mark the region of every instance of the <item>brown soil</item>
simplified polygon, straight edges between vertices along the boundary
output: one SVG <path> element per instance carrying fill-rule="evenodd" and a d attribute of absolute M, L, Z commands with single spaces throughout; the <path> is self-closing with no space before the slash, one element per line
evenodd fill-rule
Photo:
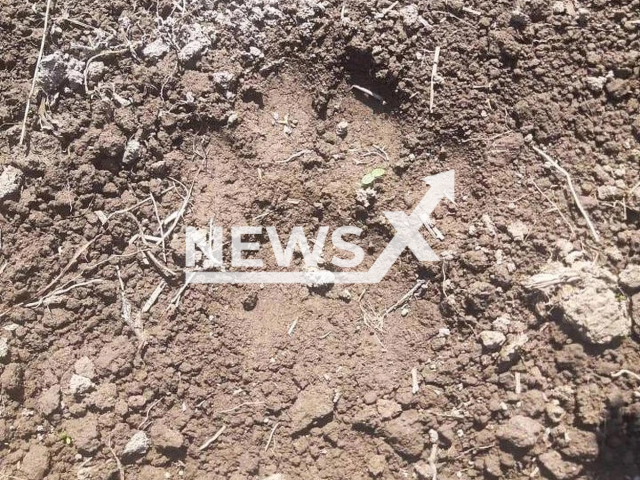
<path fill-rule="evenodd" d="M 0 372 L 0 478 L 53 479 L 294 479 L 437 478 L 477 478 L 637 478 L 640 473 L 640 393 L 633 375 L 611 376 L 622 368 L 640 373 L 640 352 L 635 334 L 598 347 L 585 342 L 552 305 L 542 310 L 522 282 L 559 257 L 558 240 L 569 240 L 585 259 L 617 274 L 640 261 L 639 173 L 640 167 L 640 2 L 589 0 L 503 2 L 417 1 L 247 1 L 73 2 L 53 2 L 46 44 L 23 146 L 18 141 L 44 26 L 45 2 L 1 2 L 0 11 L 0 173 L 19 171 L 12 188 L 0 195 Z M 443 262 L 421 263 L 407 250 L 378 285 L 190 285 L 184 290 L 185 226 L 207 228 L 211 219 L 228 233 L 232 225 L 275 225 L 283 238 L 298 224 L 313 238 L 321 226 L 358 225 L 367 269 L 395 234 L 383 211 L 411 211 L 427 190 L 421 178 L 454 168 L 457 202 L 442 201 L 432 217 L 446 239 L 441 242 L 422 232 Z M 562 176 L 534 152 L 542 147 L 567 170 L 602 239 L 596 243 Z M 136 234 L 159 235 L 158 221 L 179 210 L 186 198 L 186 209 L 164 247 L 144 244 Z M 387 169 L 369 206 L 356 198 L 362 176 L 378 166 Z M 363 317 L 390 308 L 422 279 L 424 285 L 377 328 Z M 507 345 L 523 340 L 518 350 L 492 349 L 482 332 L 501 329 Z M 435 47 L 440 47 L 433 112 L 429 111 L 431 69 Z M 640 283 L 616 292 L 634 319 L 640 317 L 631 300 Z M 150 311 L 138 314 L 161 280 L 167 284 Z M 267 267 L 274 267 L 266 236 L 258 238 Z M 353 84 L 377 93 L 385 102 L 361 93 Z M 412 369 L 416 369 L 420 391 L 412 392 Z M 349 123 L 346 136 L 335 133 L 341 121 Z M 302 257 L 295 256 L 292 269 L 303 269 Z M 302 149 L 310 153 L 281 162 Z M 201 449 L 224 426 L 217 439 Z"/>

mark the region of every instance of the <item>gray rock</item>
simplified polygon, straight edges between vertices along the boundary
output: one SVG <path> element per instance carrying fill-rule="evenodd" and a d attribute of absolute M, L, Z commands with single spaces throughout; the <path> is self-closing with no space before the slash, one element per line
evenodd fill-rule
<path fill-rule="evenodd" d="M 51 94 L 56 92 L 63 84 L 67 76 L 67 66 L 64 60 L 63 55 L 60 51 L 56 51 L 48 55 L 44 55 L 41 60 L 40 66 L 37 79 L 37 84 L 46 92 Z"/>
<path fill-rule="evenodd" d="M 517 415 L 509 419 L 507 423 L 503 425 L 498 429 L 497 436 L 500 440 L 513 447 L 520 449 L 529 449 L 534 446 L 542 429 L 540 423 L 528 417 Z"/>
<path fill-rule="evenodd" d="M 566 411 L 560 406 L 558 401 L 554 399 L 554 401 L 550 403 L 546 406 L 545 411 L 547 418 L 554 424 L 559 424 L 566 415 Z"/>
<path fill-rule="evenodd" d="M 95 378 L 95 367 L 91 359 L 90 360 L 87 356 L 83 356 L 76 361 L 74 365 L 74 370 L 77 375 L 80 375 L 92 380 Z"/>
<path fill-rule="evenodd" d="M 640 291 L 640 265 L 630 264 L 619 274 L 618 280 L 621 287 L 627 292 L 631 294 L 634 294 Z"/>
<path fill-rule="evenodd" d="M 24 177 L 22 171 L 12 166 L 6 166 L 0 175 L 0 200 L 16 193 L 22 184 Z"/>
<path fill-rule="evenodd" d="M 189 42 L 179 51 L 178 57 L 181 62 L 187 63 L 198 59 L 202 54 L 208 45 L 201 41 L 196 39 Z"/>
<path fill-rule="evenodd" d="M 348 132 L 348 128 L 349 124 L 345 121 L 342 121 L 337 124 L 336 129 L 336 134 L 341 137 L 345 137 L 346 136 Z"/>
<path fill-rule="evenodd" d="M 602 91 L 606 82 L 607 78 L 603 76 L 601 77 L 596 77 L 590 76 L 585 78 L 585 84 L 588 89 L 593 93 L 597 93 Z"/>
<path fill-rule="evenodd" d="M 142 456 L 146 454 L 150 446 L 149 439 L 147 435 L 144 431 L 139 431 L 135 433 L 127 443 L 124 448 L 122 455 L 129 458 Z"/>
<path fill-rule="evenodd" d="M 77 396 L 81 396 L 87 393 L 94 388 L 94 385 L 90 379 L 81 375 L 74 374 L 70 379 L 69 384 L 69 390 L 72 394 Z"/>
<path fill-rule="evenodd" d="M 401 8 L 399 12 L 402 18 L 403 23 L 405 27 L 416 27 L 419 23 L 419 11 L 417 5 L 413 4 L 409 4 Z"/>
<path fill-rule="evenodd" d="M 599 200 L 608 201 L 613 201 L 622 198 L 622 193 L 618 187 L 614 185 L 603 185 L 598 187 L 597 192 L 597 196 Z"/>
<path fill-rule="evenodd" d="M 145 46 L 142 53 L 144 57 L 150 60 L 157 60 L 161 58 L 170 51 L 170 47 L 160 38 L 157 38 L 157 39 L 150 43 Z"/>
<path fill-rule="evenodd" d="M 6 338 L 0 338 L 0 362 L 4 362 L 8 360 L 9 359 L 10 351 L 8 342 Z"/>
<path fill-rule="evenodd" d="M 373 477 L 377 477 L 381 475 L 385 471 L 387 464 L 385 457 L 382 455 L 374 455 L 369 458 L 367 463 L 367 467 L 369 472 Z"/>
<path fill-rule="evenodd" d="M 506 340 L 506 336 L 502 332 L 496 331 L 492 331 L 488 330 L 480 333 L 480 339 L 483 346 L 486 350 L 490 351 L 494 351 L 499 349 L 503 345 Z"/>
<path fill-rule="evenodd" d="M 507 226 L 507 231 L 510 237 L 515 241 L 523 241 L 525 237 L 529 232 L 528 226 L 521 221 L 517 221 L 512 223 Z"/>
<path fill-rule="evenodd" d="M 142 147 L 141 143 L 136 139 L 132 139 L 127 142 L 125 148 L 123 158 L 123 164 L 129 164 L 136 160 L 140 158 Z"/>
<path fill-rule="evenodd" d="M 230 72 L 226 71 L 219 71 L 212 74 L 212 79 L 215 84 L 220 86 L 225 89 L 229 87 L 231 83 L 234 79 L 234 75 Z"/>
<path fill-rule="evenodd" d="M 298 432 L 309 427 L 332 414 L 334 405 L 332 399 L 333 394 L 330 388 L 325 385 L 317 385 L 308 388 L 300 393 L 289 413 L 292 421 L 292 428 L 294 432 Z"/>

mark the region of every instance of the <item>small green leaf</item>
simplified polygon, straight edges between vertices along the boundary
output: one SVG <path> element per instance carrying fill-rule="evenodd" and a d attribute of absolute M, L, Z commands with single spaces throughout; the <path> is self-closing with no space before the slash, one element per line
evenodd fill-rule
<path fill-rule="evenodd" d="M 60 437 L 61 440 L 67 445 L 72 445 L 73 443 L 73 439 L 65 432 L 61 432 Z"/>
<path fill-rule="evenodd" d="M 377 178 L 370 173 L 366 173 L 362 178 L 361 183 L 364 185 L 369 185 L 373 183 L 375 180 Z"/>
<path fill-rule="evenodd" d="M 385 169 L 381 168 L 375 168 L 371 173 L 372 176 L 376 178 L 382 177 L 382 176 L 386 174 L 386 173 Z"/>

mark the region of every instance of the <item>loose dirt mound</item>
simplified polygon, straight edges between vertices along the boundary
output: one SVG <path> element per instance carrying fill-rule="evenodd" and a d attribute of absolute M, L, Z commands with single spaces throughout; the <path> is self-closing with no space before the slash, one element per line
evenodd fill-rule
<path fill-rule="evenodd" d="M 495 478 L 634 478 L 640 474 L 640 356 L 635 335 L 640 297 L 639 167 L 640 163 L 640 2 L 527 1 L 518 3 L 439 1 L 248 1 L 72 2 L 61 0 L 50 5 L 4 2 L 0 7 L 0 371 L 0 478 L 96 479 Z M 365 259 L 359 270 L 369 268 L 396 232 L 382 212 L 411 212 L 428 190 L 422 178 L 455 169 L 456 204 L 444 198 L 431 217 L 432 228 L 420 230 L 442 261 L 420 263 L 407 249 L 378 285 L 186 285 L 185 227 L 224 226 L 226 243 L 233 225 L 275 226 L 284 242 L 296 224 L 312 239 L 322 227 L 358 226 Z M 43 33 L 46 39 L 21 143 L 22 121 Z M 266 234 L 256 237 L 267 270 L 277 269 Z M 575 196 L 562 172 L 533 148 L 547 154 L 569 173 Z M 377 167 L 386 173 L 368 186 L 360 182 Z M 290 270 L 304 270 L 303 258 L 296 252 Z M 323 252 L 324 267 L 336 252 L 329 246 Z"/>

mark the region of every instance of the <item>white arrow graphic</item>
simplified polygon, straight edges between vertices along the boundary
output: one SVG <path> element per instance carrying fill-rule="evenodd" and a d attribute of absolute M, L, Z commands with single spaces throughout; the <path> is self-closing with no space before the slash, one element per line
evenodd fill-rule
<path fill-rule="evenodd" d="M 333 272 L 324 270 L 313 272 L 192 272 L 188 274 L 191 283 L 301 283 L 305 284 L 372 283 L 379 283 L 405 249 L 409 248 L 419 261 L 438 261 L 439 259 L 419 231 L 429 218 L 439 203 L 445 198 L 455 204 L 455 175 L 453 169 L 423 179 L 430 188 L 409 216 L 402 212 L 382 212 L 396 230 L 395 235 L 367 272 Z"/>

